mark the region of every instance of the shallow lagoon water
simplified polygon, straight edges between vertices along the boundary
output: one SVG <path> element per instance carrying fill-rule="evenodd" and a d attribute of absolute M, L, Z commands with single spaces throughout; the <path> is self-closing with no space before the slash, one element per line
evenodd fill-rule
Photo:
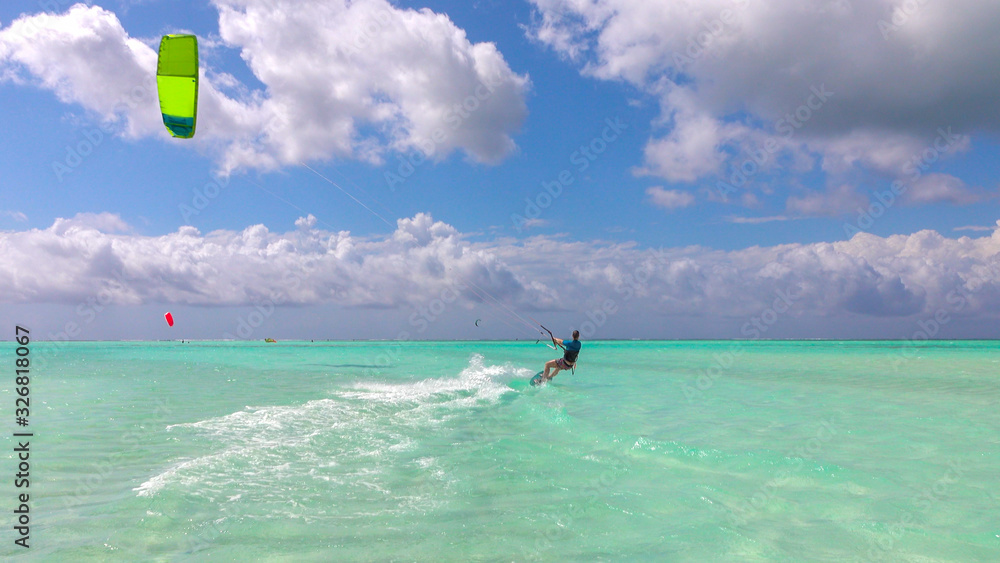
<path fill-rule="evenodd" d="M 1000 358 L 996 342 L 585 342 L 576 374 L 562 373 L 546 386 L 530 387 L 527 381 L 555 352 L 529 342 L 125 342 L 33 343 L 31 552 L 14 547 L 11 529 L 0 555 L 26 555 L 37 560 L 533 561 L 1000 561 Z M 5 498 L 15 501 L 13 482 L 7 479 Z M 2 404 L 13 405 L 14 393 L 6 387 Z"/>

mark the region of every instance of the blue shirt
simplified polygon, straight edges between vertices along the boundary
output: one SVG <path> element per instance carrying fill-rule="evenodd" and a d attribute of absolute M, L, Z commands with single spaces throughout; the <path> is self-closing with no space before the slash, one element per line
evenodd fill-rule
<path fill-rule="evenodd" d="M 571 362 L 575 363 L 576 359 L 576 355 L 578 354 L 582 347 L 582 343 L 578 340 L 574 340 L 570 341 L 563 341 L 563 345 L 566 351 L 564 355 L 564 359 Z"/>

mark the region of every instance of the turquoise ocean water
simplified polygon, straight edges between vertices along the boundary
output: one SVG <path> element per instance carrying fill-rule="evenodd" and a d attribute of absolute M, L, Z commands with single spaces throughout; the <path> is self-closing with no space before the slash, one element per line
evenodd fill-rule
<path fill-rule="evenodd" d="M 533 342 L 177 342 L 33 343 L 31 349 L 31 549 L 14 546 L 14 390 L 8 382 L 0 386 L 5 440 L 4 539 L 0 555 L 64 561 L 1000 561 L 1000 354 L 997 342 L 585 342 L 577 374 L 562 373 L 546 386 L 532 389 L 526 382 L 555 352 Z M 6 346 L 3 365 L 13 365 L 14 348 Z"/>

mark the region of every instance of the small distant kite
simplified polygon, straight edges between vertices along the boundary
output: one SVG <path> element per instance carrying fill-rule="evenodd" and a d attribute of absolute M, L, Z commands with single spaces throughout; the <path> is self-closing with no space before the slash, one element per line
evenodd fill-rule
<path fill-rule="evenodd" d="M 173 327 L 174 323 L 174 320 L 172 315 L 170 312 L 166 312 L 164 316 L 165 319 L 168 325 L 168 326 Z"/>
<path fill-rule="evenodd" d="M 475 322 L 475 326 L 479 327 L 480 325 L 481 319 L 477 319 Z"/>
<path fill-rule="evenodd" d="M 196 123 L 198 94 L 199 69 L 197 39 L 195 35 L 164 35 L 160 43 L 157 67 L 157 86 L 162 117 L 164 124 L 172 136 L 178 138 L 190 138 L 194 136 Z"/>

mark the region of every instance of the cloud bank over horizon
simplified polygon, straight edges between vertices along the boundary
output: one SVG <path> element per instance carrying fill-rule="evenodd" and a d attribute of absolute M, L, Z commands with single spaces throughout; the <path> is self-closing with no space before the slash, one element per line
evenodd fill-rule
<path fill-rule="evenodd" d="M 458 307 L 491 306 L 517 311 L 579 312 L 601 307 L 607 300 L 645 311 L 653 317 L 746 317 L 771 307 L 778 295 L 794 304 L 791 314 L 823 317 L 850 314 L 873 318 L 929 315 L 943 309 L 964 317 L 995 319 L 1000 309 L 1000 230 L 978 238 L 947 238 L 932 230 L 883 238 L 862 232 L 846 242 L 783 245 L 720 251 L 699 247 L 642 249 L 633 243 L 570 241 L 550 236 L 480 241 L 424 213 L 399 220 L 392 234 L 367 238 L 317 229 L 315 216 L 302 217 L 291 232 L 277 233 L 258 223 L 239 231 L 216 231 L 204 234 L 189 225 L 162 236 L 139 235 L 116 215 L 103 213 L 56 220 L 50 228 L 0 233 L 0 285 L 6 288 L 3 303 L 81 303 L 99 296 L 109 305 L 181 304 L 206 307 L 247 306 L 266 301 L 279 305 L 333 305 L 346 308 L 401 309 L 418 307 L 449 293 Z M 30 258 L 35 267 L 17 269 Z M 552 263 L 563 263 L 564 269 L 552 270 Z"/>

